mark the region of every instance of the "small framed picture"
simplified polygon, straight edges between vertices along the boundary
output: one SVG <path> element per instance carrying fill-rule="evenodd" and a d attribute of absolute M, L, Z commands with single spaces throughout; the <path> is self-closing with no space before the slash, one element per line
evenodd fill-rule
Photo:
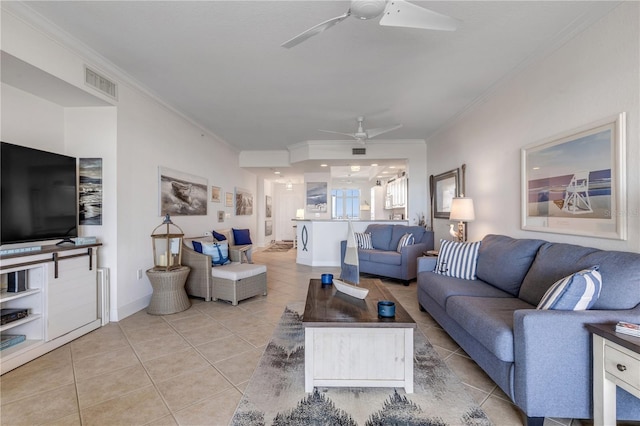
<path fill-rule="evenodd" d="M 225 206 L 228 207 L 233 207 L 233 193 L 229 192 L 226 192 L 225 195 Z"/>
<path fill-rule="evenodd" d="M 225 211 L 220 210 L 217 212 L 218 218 L 218 222 L 224 222 L 225 215 Z"/>
<path fill-rule="evenodd" d="M 221 188 L 216 186 L 211 186 L 210 189 L 210 201 L 213 202 L 221 202 Z"/>

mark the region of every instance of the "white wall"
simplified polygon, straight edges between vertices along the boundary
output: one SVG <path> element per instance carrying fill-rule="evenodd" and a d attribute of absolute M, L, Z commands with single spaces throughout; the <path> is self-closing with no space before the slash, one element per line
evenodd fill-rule
<path fill-rule="evenodd" d="M 467 163 L 466 195 L 474 199 L 477 219 L 469 225 L 469 240 L 478 240 L 488 233 L 499 233 L 521 238 L 538 238 L 614 250 L 640 251 L 640 145 L 639 141 L 640 49 L 639 2 L 624 2 L 601 20 L 551 54 L 532 65 L 516 76 L 498 86 L 492 95 L 462 116 L 448 128 L 428 140 L 428 168 L 430 174 L 438 174 Z M 555 135 L 622 112 L 627 112 L 627 203 L 628 237 L 625 241 L 526 231 L 520 230 L 520 148 Z M 449 239 L 447 220 L 435 219 L 436 241 L 442 238 Z"/>
<path fill-rule="evenodd" d="M 147 278 L 137 279 L 137 271 L 152 267 L 151 232 L 161 221 L 158 209 L 158 166 L 163 166 L 208 179 L 209 185 L 220 186 L 224 192 L 234 192 L 234 187 L 242 187 L 257 195 L 256 176 L 238 167 L 238 154 L 225 143 L 124 81 L 115 80 L 119 85 L 119 98 L 114 107 L 66 108 L 10 86 L 2 84 L 2 123 L 1 134 L 4 140 L 37 148 L 82 157 L 103 157 L 103 206 L 105 210 L 102 227 L 82 227 L 87 234 L 99 236 L 104 245 L 99 258 L 99 266 L 111 267 L 111 320 L 121 319 L 147 306 L 152 290 Z M 90 53 L 83 56 L 55 39 L 55 35 L 45 34 L 3 9 L 2 18 L 2 50 L 84 91 L 89 91 L 82 82 L 84 63 L 100 70 Z M 225 207 L 223 203 L 208 203 L 208 214 L 204 216 L 180 216 L 171 218 L 189 236 L 201 235 L 204 231 L 234 227 L 250 229 L 252 236 L 256 234 L 256 210 L 252 216 L 235 216 L 232 207 Z M 231 215 L 221 224 L 217 222 L 217 210 L 223 210 Z M 264 210 L 264 201 L 257 204 Z"/>

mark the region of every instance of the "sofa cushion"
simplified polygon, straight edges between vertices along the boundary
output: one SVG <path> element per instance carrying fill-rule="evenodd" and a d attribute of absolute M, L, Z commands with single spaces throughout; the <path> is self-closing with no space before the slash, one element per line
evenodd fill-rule
<path fill-rule="evenodd" d="M 395 251 L 391 251 L 373 250 L 369 252 L 369 261 L 382 264 L 393 265 L 402 265 L 402 255 Z"/>
<path fill-rule="evenodd" d="M 533 309 L 533 306 L 517 298 L 512 297 L 504 298 L 460 296 L 449 297 L 446 310 L 447 314 L 487 349 L 503 362 L 515 362 L 513 332 L 514 311 L 521 309 Z"/>
<path fill-rule="evenodd" d="M 417 244 L 423 242 L 424 235 L 426 234 L 426 230 L 423 227 L 417 226 L 393 225 L 391 239 L 389 244 L 390 250 L 396 250 L 401 239 L 405 234 L 410 233 L 414 236 L 414 244 Z"/>
<path fill-rule="evenodd" d="M 476 273 L 478 252 L 481 242 L 465 243 L 461 243 L 445 240 L 441 240 L 441 244 L 436 272 L 443 275 L 470 280 L 476 280 Z"/>
<path fill-rule="evenodd" d="M 600 295 L 601 285 L 601 276 L 598 271 L 598 267 L 595 266 L 591 268 L 582 270 L 562 279 L 558 281 L 547 290 L 537 308 L 543 310 L 549 309 L 560 310 L 586 310 L 591 308 Z"/>
<path fill-rule="evenodd" d="M 466 296 L 483 297 L 506 298 L 512 297 L 511 295 L 499 289 L 480 280 L 470 281 L 446 276 L 432 272 L 420 272 L 418 275 L 418 286 L 424 291 L 444 309 L 446 308 L 447 301 L 449 297 L 462 295 Z"/>
<path fill-rule="evenodd" d="M 483 238 L 478 254 L 477 273 L 478 278 L 499 288 L 517 297 L 525 276 L 534 260 L 538 250 L 545 241 L 529 239 L 516 239 L 501 235 L 488 235 Z"/>
<path fill-rule="evenodd" d="M 602 277 L 602 286 L 599 298 L 593 305 L 591 309 L 630 309 L 640 304 L 640 253 L 613 251 L 604 251 L 596 249 L 561 243 L 545 243 L 539 250 L 531 267 L 524 279 L 518 297 L 534 305 L 538 305 L 544 294 L 555 282 L 579 270 L 589 268 L 595 265 L 599 265 L 599 271 Z"/>
<path fill-rule="evenodd" d="M 364 249 L 359 249 L 358 252 L 358 257 L 359 261 L 369 261 L 370 259 L 371 253 L 375 252 L 375 250 L 371 249 L 370 250 Z"/>
<path fill-rule="evenodd" d="M 390 248 L 390 244 L 393 226 L 394 225 L 376 224 L 372 224 L 367 226 L 366 232 L 371 233 L 372 237 L 372 242 L 373 248 L 380 250 L 391 250 L 395 250 L 395 246 L 393 249 Z"/>

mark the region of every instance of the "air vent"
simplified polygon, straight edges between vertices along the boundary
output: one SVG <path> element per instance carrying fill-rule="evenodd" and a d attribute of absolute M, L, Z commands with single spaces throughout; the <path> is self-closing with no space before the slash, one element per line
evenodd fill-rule
<path fill-rule="evenodd" d="M 352 148 L 352 155 L 366 155 L 366 148 Z"/>
<path fill-rule="evenodd" d="M 117 85 L 105 77 L 99 74 L 87 67 L 85 67 L 85 83 L 90 86 L 96 89 L 102 93 L 112 98 L 117 100 Z"/>

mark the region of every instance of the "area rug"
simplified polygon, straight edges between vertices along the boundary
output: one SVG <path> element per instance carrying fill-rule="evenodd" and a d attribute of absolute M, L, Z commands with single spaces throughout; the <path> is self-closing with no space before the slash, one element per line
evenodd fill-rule
<path fill-rule="evenodd" d="M 283 242 L 279 242 L 273 244 L 264 250 L 266 252 L 284 252 L 289 250 L 293 247 L 293 243 Z"/>
<path fill-rule="evenodd" d="M 490 425 L 490 421 L 482 410 L 465 391 L 464 386 L 439 356 L 419 330 L 414 333 L 414 394 L 406 394 L 403 388 L 314 388 L 314 393 L 304 393 L 304 329 L 301 321 L 304 304 L 291 304 L 286 308 L 234 414 L 231 424 L 237 426 L 262 425 L 287 426 L 327 425 L 354 426 L 401 425 L 405 426 Z"/>

